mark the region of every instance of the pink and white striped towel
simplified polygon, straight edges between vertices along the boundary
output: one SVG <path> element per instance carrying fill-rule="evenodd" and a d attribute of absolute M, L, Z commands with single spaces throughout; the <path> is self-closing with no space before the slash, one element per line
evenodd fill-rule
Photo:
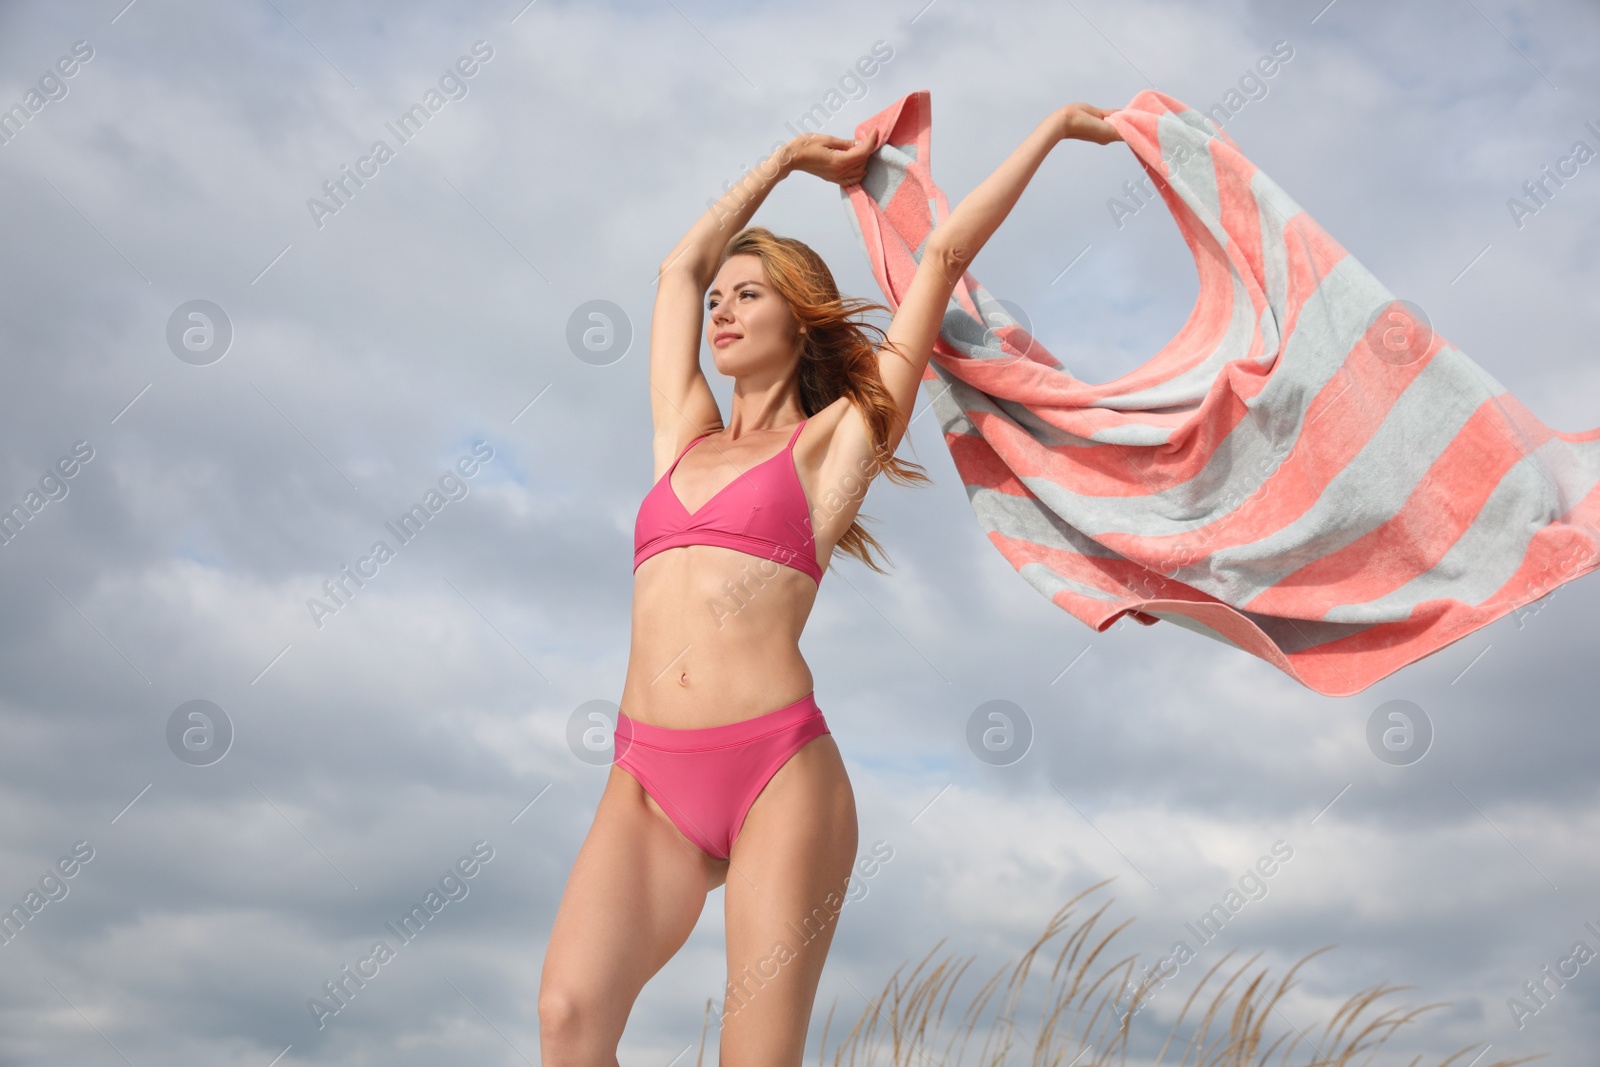
<path fill-rule="evenodd" d="M 1008 561 L 1042 594 L 1099 632 L 1127 613 L 1146 626 L 1165 619 L 1257 655 L 1322 695 L 1349 696 L 1600 565 L 1600 432 L 1553 432 L 1458 349 L 1425 327 L 1203 115 L 1164 93 L 1146 89 L 1109 117 L 1158 189 L 1196 260 L 1200 295 L 1182 330 L 1140 368 L 1104 385 L 1076 381 L 968 272 L 956 287 L 924 380 L 978 522 Z M 861 184 L 844 190 L 851 216 L 888 303 L 895 308 L 912 280 L 925 238 L 950 207 L 930 172 L 930 99 L 926 90 L 907 95 L 856 128 L 885 135 Z"/>

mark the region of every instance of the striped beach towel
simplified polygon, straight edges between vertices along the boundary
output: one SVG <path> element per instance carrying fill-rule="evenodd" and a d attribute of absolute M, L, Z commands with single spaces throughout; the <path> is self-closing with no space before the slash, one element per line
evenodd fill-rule
<path fill-rule="evenodd" d="M 1006 559 L 1044 596 L 1099 632 L 1126 614 L 1147 626 L 1164 619 L 1260 657 L 1320 694 L 1348 696 L 1600 566 L 1600 430 L 1572 435 L 1550 430 L 1477 365 L 1430 329 L 1266 176 L 1205 116 L 1164 93 L 1146 89 L 1109 117 L 1169 208 L 1196 262 L 1200 295 L 1182 330 L 1137 370 L 1102 385 L 1078 381 L 968 273 L 959 281 L 923 381 L 979 524 Z M 856 128 L 884 135 L 861 184 L 843 190 L 850 216 L 888 303 L 896 308 L 912 280 L 925 238 L 950 209 L 930 170 L 930 99 L 926 90 L 907 95 Z"/>

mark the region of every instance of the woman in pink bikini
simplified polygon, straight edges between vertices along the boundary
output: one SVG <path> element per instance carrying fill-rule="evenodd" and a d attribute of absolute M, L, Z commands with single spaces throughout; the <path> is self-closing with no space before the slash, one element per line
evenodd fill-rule
<path fill-rule="evenodd" d="M 699 219 L 662 264 L 651 330 L 650 379 L 657 480 L 641 505 L 636 523 L 631 651 L 615 736 L 615 761 L 553 923 L 537 999 L 544 1067 L 615 1065 L 618 1042 L 638 992 L 689 937 L 711 888 L 725 884 L 728 981 L 719 1037 L 722 1067 L 800 1065 L 815 994 L 856 855 L 857 825 L 852 788 L 813 692 L 813 677 L 797 646 L 827 561 L 837 548 L 878 570 L 867 549 L 880 546 L 855 520 L 867 487 L 880 471 L 905 484 L 927 478 L 894 458 L 956 281 L 1010 210 L 1050 148 L 1067 137 L 1105 143 L 1120 138 L 1099 108 L 1075 102 L 1051 114 L 927 239 L 913 283 L 886 332 L 853 316 L 882 305 L 840 296 L 829 269 L 809 246 L 745 225 L 777 181 L 798 169 L 844 186 L 859 181 L 877 144 L 811 134 L 790 141 Z M 716 369 L 734 380 L 732 409 L 725 423 L 698 362 L 703 318 Z"/>

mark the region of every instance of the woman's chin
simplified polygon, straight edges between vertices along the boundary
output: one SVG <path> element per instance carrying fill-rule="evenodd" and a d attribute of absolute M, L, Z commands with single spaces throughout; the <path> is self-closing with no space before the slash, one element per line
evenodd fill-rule
<path fill-rule="evenodd" d="M 724 348 L 712 348 L 713 362 L 717 371 L 725 376 L 734 377 L 759 370 L 766 361 L 759 354 L 753 357 L 747 353 L 733 353 Z"/>

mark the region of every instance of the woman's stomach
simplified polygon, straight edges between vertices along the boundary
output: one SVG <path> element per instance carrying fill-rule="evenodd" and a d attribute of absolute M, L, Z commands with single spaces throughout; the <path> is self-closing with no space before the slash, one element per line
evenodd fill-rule
<path fill-rule="evenodd" d="M 635 573 L 629 662 L 620 707 L 632 719 L 669 728 L 695 728 L 737 722 L 784 706 L 811 692 L 812 676 L 797 644 L 816 597 L 817 584 L 806 573 L 777 562 L 717 546 L 691 545 L 666 550 L 642 562 Z"/>

